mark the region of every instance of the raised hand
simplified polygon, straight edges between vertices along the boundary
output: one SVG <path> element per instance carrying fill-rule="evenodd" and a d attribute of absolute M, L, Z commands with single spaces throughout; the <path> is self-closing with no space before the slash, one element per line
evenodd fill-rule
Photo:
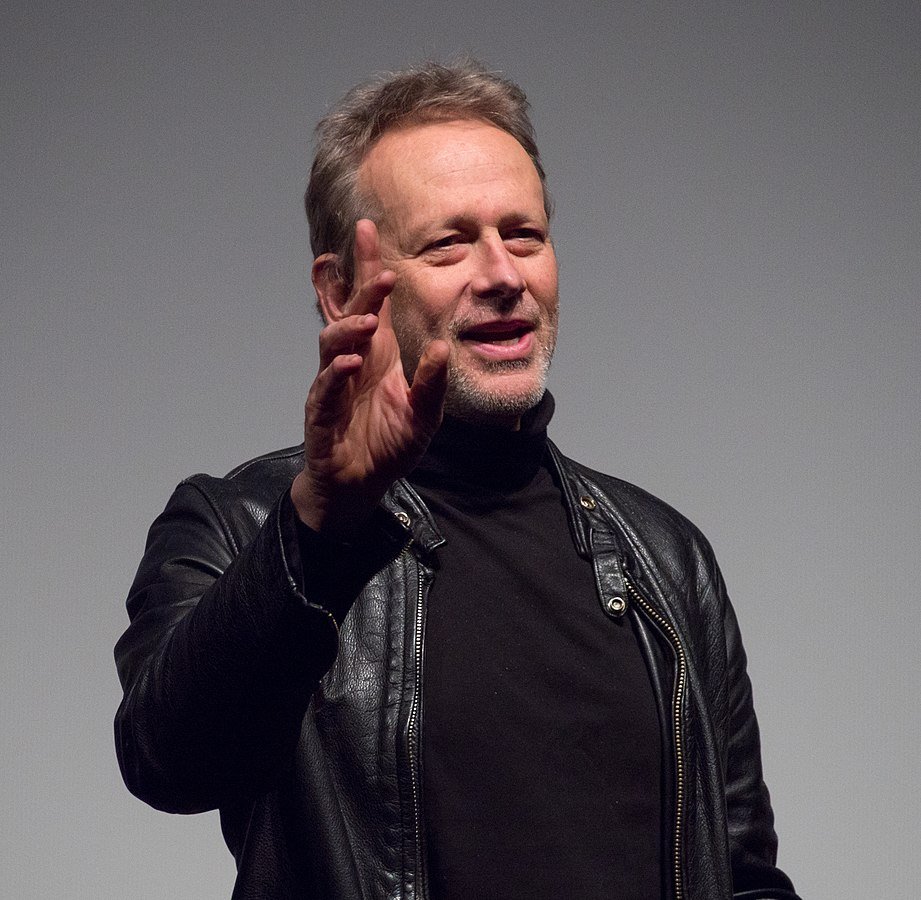
<path fill-rule="evenodd" d="M 445 341 L 433 341 L 424 351 L 410 388 L 404 374 L 398 344 L 390 321 L 390 294 L 397 276 L 382 266 L 377 228 L 371 220 L 360 220 L 356 225 L 353 290 L 347 295 L 343 282 L 331 274 L 331 262 L 314 278 L 330 323 L 321 331 L 319 372 L 310 389 L 305 408 L 305 466 L 292 483 L 291 496 L 300 519 L 315 530 L 346 537 L 364 523 L 391 484 L 416 466 L 441 421 L 449 349 Z"/>

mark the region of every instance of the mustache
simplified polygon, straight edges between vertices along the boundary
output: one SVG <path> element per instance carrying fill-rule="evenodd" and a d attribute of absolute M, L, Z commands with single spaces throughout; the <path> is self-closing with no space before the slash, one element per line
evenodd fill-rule
<path fill-rule="evenodd" d="M 498 304 L 491 304 L 479 310 L 469 312 L 451 321 L 448 327 L 449 334 L 455 338 L 466 332 L 476 329 L 484 325 L 499 322 L 507 322 L 537 330 L 543 319 L 539 306 L 535 303 L 523 303 L 519 302 L 506 309 L 500 308 Z"/>

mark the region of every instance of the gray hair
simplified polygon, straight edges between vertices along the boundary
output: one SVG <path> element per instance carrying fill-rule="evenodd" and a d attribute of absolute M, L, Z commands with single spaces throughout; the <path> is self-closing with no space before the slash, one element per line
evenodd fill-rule
<path fill-rule="evenodd" d="M 448 65 L 430 62 L 375 78 L 352 88 L 316 126 L 316 151 L 305 196 L 305 205 L 314 257 L 330 252 L 338 255 L 340 276 L 350 283 L 353 276 L 354 227 L 359 218 L 376 218 L 372 198 L 362 197 L 358 187 L 358 169 L 383 132 L 401 126 L 459 119 L 480 119 L 512 135 L 528 153 L 541 180 L 545 210 L 549 219 L 553 209 L 528 112 L 529 102 L 520 87 L 471 59 Z"/>

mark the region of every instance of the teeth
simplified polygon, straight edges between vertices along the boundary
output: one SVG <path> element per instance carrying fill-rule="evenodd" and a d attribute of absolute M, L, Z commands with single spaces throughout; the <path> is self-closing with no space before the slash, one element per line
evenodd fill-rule
<path fill-rule="evenodd" d="M 517 333 L 510 335 L 504 335 L 496 333 L 486 333 L 484 334 L 474 334 L 470 336 L 475 340 L 482 343 L 488 343 L 504 345 L 512 345 L 516 343 L 520 340 L 521 335 Z"/>

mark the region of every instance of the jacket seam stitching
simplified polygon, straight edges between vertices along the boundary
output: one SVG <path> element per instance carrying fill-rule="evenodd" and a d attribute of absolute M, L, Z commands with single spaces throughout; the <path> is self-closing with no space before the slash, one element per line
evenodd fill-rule
<path fill-rule="evenodd" d="M 224 536 L 228 543 L 233 554 L 234 558 L 239 555 L 241 549 L 237 541 L 230 528 L 225 516 L 219 508 L 215 499 L 198 481 L 194 480 L 194 475 L 193 478 L 184 480 L 182 484 L 187 485 L 198 492 L 207 503 L 212 512 L 219 523 Z"/>

